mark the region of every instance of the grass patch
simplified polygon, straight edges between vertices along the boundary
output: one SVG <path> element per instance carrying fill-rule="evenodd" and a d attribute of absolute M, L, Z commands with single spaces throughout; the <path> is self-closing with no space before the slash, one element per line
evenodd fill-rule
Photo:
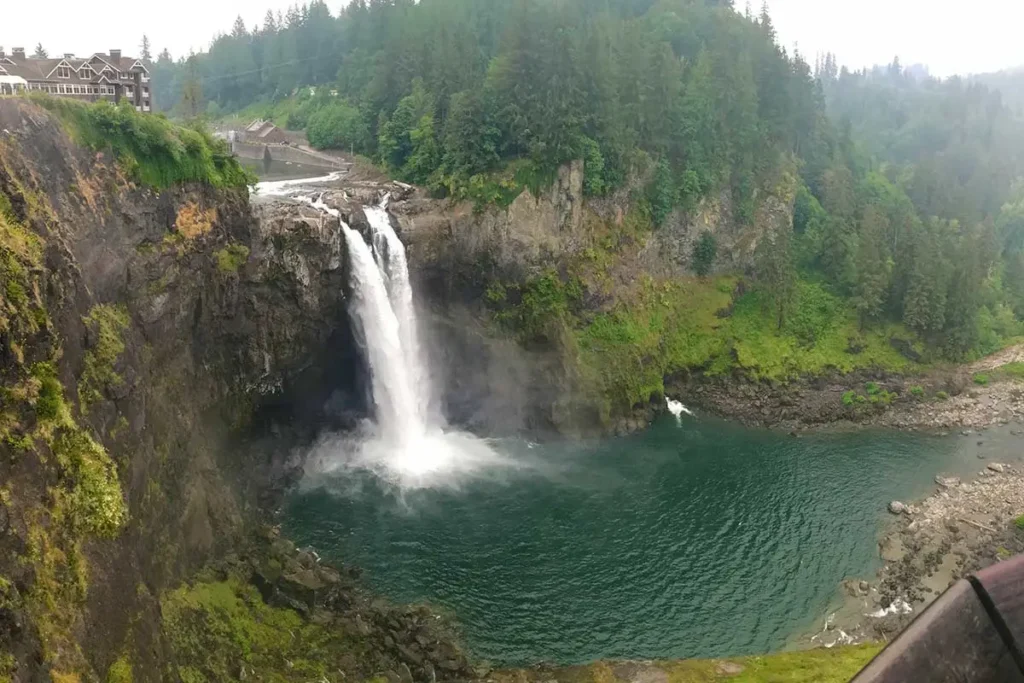
<path fill-rule="evenodd" d="M 96 340 L 94 345 L 85 353 L 84 366 L 79 385 L 79 400 L 84 412 L 90 404 L 103 399 L 103 391 L 108 388 L 120 386 L 123 380 L 113 367 L 125 349 L 125 344 L 121 336 L 128 325 L 128 315 L 124 306 L 113 306 L 104 304 L 93 307 L 83 321 L 90 329 Z"/>
<path fill-rule="evenodd" d="M 161 600 L 163 629 L 171 644 L 180 679 L 187 683 L 214 683 L 240 679 L 239 668 L 245 667 L 245 677 L 272 683 L 319 681 L 338 683 L 346 679 L 341 669 L 348 657 L 360 653 L 361 643 L 349 639 L 338 629 L 331 630 L 303 620 L 294 610 L 271 607 L 265 604 L 254 587 L 232 577 L 225 581 L 196 583 L 165 594 Z"/>
<path fill-rule="evenodd" d="M 911 396 L 917 398 L 921 398 L 925 396 L 925 391 L 923 387 L 919 385 L 916 385 L 909 388 Z"/>
<path fill-rule="evenodd" d="M 983 386 L 988 386 L 990 379 L 990 375 L 982 373 L 978 373 L 973 376 L 973 381 L 976 385 Z"/>
<path fill-rule="evenodd" d="M 944 401 L 949 399 L 948 393 L 944 391 L 939 391 L 935 394 L 935 398 L 940 401 Z"/>
<path fill-rule="evenodd" d="M 133 180 L 156 189 L 164 189 L 180 183 L 197 182 L 221 188 L 241 188 L 256 183 L 255 176 L 241 166 L 232 155 L 226 142 L 215 138 L 199 125 L 181 126 L 173 124 L 161 116 L 137 112 L 132 105 L 126 102 L 117 105 L 104 101 L 88 104 L 32 92 L 30 99 L 59 118 L 76 142 L 97 152 L 110 151 L 126 176 Z"/>
<path fill-rule="evenodd" d="M 992 373 L 993 379 L 1024 380 L 1024 362 L 1017 362 L 1005 364 L 996 369 Z"/>
<path fill-rule="evenodd" d="M 737 372 L 757 380 L 785 381 L 834 370 L 845 374 L 862 368 L 906 373 L 926 366 L 906 359 L 889 341 L 893 338 L 914 338 L 902 325 L 887 324 L 861 331 L 855 310 L 816 282 L 799 281 L 792 310 L 781 329 L 756 290 L 733 299 L 738 280 L 734 277 L 660 281 L 646 276 L 631 284 L 629 293 L 607 311 L 587 312 L 582 303 L 587 294 L 603 294 L 609 287 L 621 293 L 621 285 L 607 284 L 608 259 L 600 257 L 619 248 L 618 238 L 639 243 L 644 235 L 623 222 L 629 237 L 612 233 L 593 254 L 585 253 L 577 271 L 585 274 L 560 276 L 553 270 L 518 286 L 493 283 L 485 295 L 497 321 L 516 333 L 522 343 L 556 339 L 551 330 L 568 330 L 559 340 L 571 344 L 568 354 L 576 359 L 580 374 L 600 402 L 599 411 L 605 421 L 664 394 L 664 378 L 680 371 L 698 369 L 713 375 Z M 868 403 L 887 405 L 897 397 L 873 382 L 865 386 L 866 397 L 856 394 L 843 398 L 846 405 Z"/>
<path fill-rule="evenodd" d="M 249 247 L 239 244 L 233 243 L 215 253 L 215 257 L 219 271 L 224 274 L 235 274 L 247 262 L 250 252 Z"/>
<path fill-rule="evenodd" d="M 133 683 L 134 676 L 131 662 L 126 654 L 118 658 L 110 667 L 107 672 L 106 683 Z"/>
<path fill-rule="evenodd" d="M 829 649 L 822 648 L 740 658 L 668 661 L 654 662 L 648 666 L 657 671 L 650 672 L 649 679 L 654 680 L 667 676 L 668 683 L 716 683 L 720 681 L 732 683 L 845 683 L 865 666 L 883 647 L 879 644 L 863 644 L 852 646 L 839 646 Z M 598 662 L 593 664 L 552 670 L 547 668 L 501 671 L 492 674 L 497 683 L 539 683 L 554 679 L 568 683 L 614 683 L 619 680 L 608 662 Z"/>
<path fill-rule="evenodd" d="M 1024 530 L 1024 513 L 1014 519 L 1014 524 L 1017 529 Z"/>

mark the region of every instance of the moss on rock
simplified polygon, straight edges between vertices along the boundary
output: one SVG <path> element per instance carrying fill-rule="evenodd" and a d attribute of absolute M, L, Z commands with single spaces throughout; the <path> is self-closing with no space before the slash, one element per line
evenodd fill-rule
<path fill-rule="evenodd" d="M 116 372 L 115 365 L 126 347 L 122 336 L 129 323 L 127 311 L 123 306 L 103 305 L 94 306 L 83 319 L 83 323 L 89 328 L 95 340 L 90 349 L 86 352 L 84 366 L 79 385 L 79 397 L 83 410 L 87 410 L 89 405 L 103 399 L 103 393 L 106 389 L 120 386 L 123 381 L 122 377 Z"/>

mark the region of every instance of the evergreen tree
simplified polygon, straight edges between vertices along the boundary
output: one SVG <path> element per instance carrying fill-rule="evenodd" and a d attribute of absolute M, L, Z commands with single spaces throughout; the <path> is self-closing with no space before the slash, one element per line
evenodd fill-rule
<path fill-rule="evenodd" d="M 766 309 L 775 319 L 778 331 L 782 331 L 794 300 L 796 289 L 796 273 L 793 263 L 791 247 L 792 243 L 790 230 L 782 229 L 763 236 L 755 253 L 755 275 Z"/>
<path fill-rule="evenodd" d="M 198 69 L 198 60 L 195 54 L 191 54 L 186 62 L 186 79 L 183 86 L 182 105 L 185 117 L 191 119 L 196 119 L 203 110 L 203 91 Z"/>
<path fill-rule="evenodd" d="M 882 314 L 889 286 L 893 262 L 888 256 L 884 239 L 888 229 L 887 220 L 876 206 L 867 206 L 860 222 L 859 241 L 856 259 L 856 281 L 853 302 L 859 316 L 862 329 L 870 321 L 877 320 Z"/>
<path fill-rule="evenodd" d="M 144 34 L 140 44 L 140 58 L 144 63 L 148 65 L 152 62 L 151 45 L 147 35 Z"/>
<path fill-rule="evenodd" d="M 38 59 L 48 59 L 48 52 L 41 43 L 38 43 L 32 55 L 33 58 Z"/>
<path fill-rule="evenodd" d="M 710 273 L 717 255 L 717 240 L 712 232 L 705 230 L 701 234 L 694 246 L 692 257 L 692 267 L 695 273 L 701 277 L 705 277 Z"/>

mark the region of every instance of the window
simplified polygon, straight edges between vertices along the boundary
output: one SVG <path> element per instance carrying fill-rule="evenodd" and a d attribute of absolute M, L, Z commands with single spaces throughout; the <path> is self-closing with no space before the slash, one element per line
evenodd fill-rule
<path fill-rule="evenodd" d="M 57 68 L 57 77 L 63 79 L 70 79 L 70 67 L 62 66 Z"/>
<path fill-rule="evenodd" d="M 85 79 L 91 79 L 95 77 L 95 74 L 91 68 L 87 66 L 81 69 L 79 73 L 80 78 Z"/>

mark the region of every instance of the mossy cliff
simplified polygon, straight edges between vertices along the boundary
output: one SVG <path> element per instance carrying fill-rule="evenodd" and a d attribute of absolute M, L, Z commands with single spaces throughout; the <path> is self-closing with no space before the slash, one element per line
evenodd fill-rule
<path fill-rule="evenodd" d="M 688 211 L 676 210 L 655 225 L 642 175 L 611 197 L 597 199 L 584 196 L 582 164 L 564 165 L 548 191 L 524 190 L 505 207 L 432 200 L 420 193 L 391 205 L 403 235 L 449 353 L 437 361 L 449 367 L 449 399 L 454 413 L 493 428 L 549 429 L 569 433 L 634 429 L 663 406 L 667 391 L 743 419 L 746 407 L 784 384 L 812 377 L 913 372 L 921 367 L 912 334 L 897 324 L 863 330 L 850 303 L 832 294 L 823 282 L 798 280 L 783 328 L 751 282 L 759 245 L 791 230 L 797 182 L 795 170 L 782 166 L 770 191 L 758 192 L 750 221 L 737 219 L 728 192 L 705 200 Z M 834 411 L 820 414 L 822 422 L 842 418 L 841 390 L 834 401 L 818 401 Z M 696 263 L 700 239 L 715 243 L 705 263 Z M 740 390 L 733 405 L 721 405 Z"/>
<path fill-rule="evenodd" d="M 94 113 L 78 106 L 45 108 L 24 99 L 0 99 L 0 676 L 0 681 L 178 680 L 180 643 L 168 635 L 161 607 L 184 578 L 243 547 L 259 517 L 260 496 L 283 484 L 284 462 L 258 440 L 272 423 L 288 424 L 289 411 L 306 408 L 283 399 L 293 390 L 323 404 L 327 381 L 340 385 L 356 380 L 321 368 L 308 371 L 334 343 L 331 357 L 343 356 L 350 345 L 343 300 L 344 262 L 337 243 L 332 251 L 312 226 L 296 220 L 260 223 L 251 213 L 245 173 L 201 135 L 115 110 L 113 120 L 122 127 L 113 145 L 82 127 Z M 185 183 L 165 167 L 178 155 L 207 161 L 209 168 L 192 165 Z M 161 155 L 162 172 L 155 172 L 139 145 L 144 136 Z"/>

